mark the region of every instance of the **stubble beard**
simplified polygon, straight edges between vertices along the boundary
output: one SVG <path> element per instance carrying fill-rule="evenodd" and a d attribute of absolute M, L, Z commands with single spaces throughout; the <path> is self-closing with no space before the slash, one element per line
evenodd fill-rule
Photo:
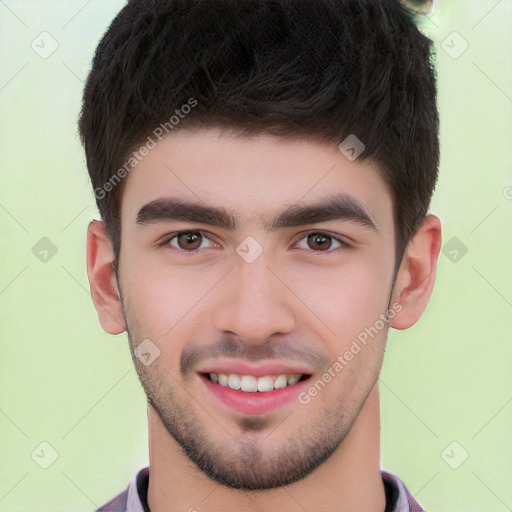
<path fill-rule="evenodd" d="M 231 488 L 252 491 L 265 490 L 289 485 L 306 477 L 331 456 L 347 435 L 373 386 L 371 384 L 358 410 L 347 415 L 342 400 L 316 413 L 307 423 L 303 423 L 276 448 L 270 453 L 264 446 L 266 438 L 279 431 L 280 425 L 270 427 L 268 419 L 244 417 L 239 420 L 236 428 L 229 428 L 217 421 L 216 430 L 222 433 L 222 439 L 215 439 L 201 421 L 200 416 L 182 399 L 188 397 L 174 377 L 164 378 L 166 371 L 155 365 L 145 366 L 134 355 L 131 337 L 128 331 L 133 361 L 150 407 L 155 411 L 169 434 L 202 472 L 218 483 Z M 282 424 L 295 421 L 293 411 Z M 196 401 L 191 398 L 191 404 L 196 405 Z"/>

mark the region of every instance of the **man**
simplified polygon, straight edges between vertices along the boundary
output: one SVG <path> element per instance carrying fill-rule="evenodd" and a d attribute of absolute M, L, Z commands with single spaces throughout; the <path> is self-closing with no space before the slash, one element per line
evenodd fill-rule
<path fill-rule="evenodd" d="M 148 400 L 150 466 L 136 473 L 126 490 L 99 511 L 355 511 L 362 512 L 423 510 L 397 476 L 380 469 L 378 381 L 389 327 L 405 329 L 416 323 L 430 299 L 441 241 L 440 221 L 427 213 L 437 177 L 439 154 L 435 77 L 431 62 L 431 42 L 418 31 L 410 14 L 395 0 L 254 1 L 220 0 L 133 0 L 118 14 L 99 45 L 85 89 L 80 125 L 89 171 L 102 219 L 89 225 L 87 246 L 89 282 L 101 325 L 112 335 L 127 331 L 133 361 Z"/>

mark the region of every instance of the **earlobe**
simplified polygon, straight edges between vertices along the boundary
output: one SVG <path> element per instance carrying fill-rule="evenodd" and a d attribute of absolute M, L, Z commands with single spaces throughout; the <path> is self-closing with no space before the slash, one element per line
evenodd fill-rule
<path fill-rule="evenodd" d="M 390 321 L 390 326 L 396 329 L 405 329 L 411 327 L 419 320 L 427 305 L 434 287 L 438 258 L 441 246 L 441 224 L 439 218 L 433 215 L 427 215 L 419 228 L 406 247 L 394 284 L 391 303 L 399 302 L 403 308 Z"/>
<path fill-rule="evenodd" d="M 92 298 L 101 324 L 104 330 L 111 334 L 120 334 L 126 330 L 126 324 L 124 318 L 118 285 L 113 266 L 114 258 L 114 253 L 111 241 L 106 232 L 104 223 L 94 219 L 89 225 L 87 236 L 87 270 Z"/>

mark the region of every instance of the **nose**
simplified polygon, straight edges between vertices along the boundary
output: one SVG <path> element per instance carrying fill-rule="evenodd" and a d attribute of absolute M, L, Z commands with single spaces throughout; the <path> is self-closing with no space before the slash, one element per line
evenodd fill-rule
<path fill-rule="evenodd" d="M 279 272 L 267 266 L 267 260 L 264 253 L 250 264 L 240 258 L 236 260 L 233 268 L 219 285 L 213 316 L 214 327 L 220 332 L 233 334 L 239 337 L 248 344 L 259 345 L 264 344 L 271 336 L 290 333 L 294 330 L 296 322 L 293 306 L 293 295 L 284 283 L 279 277 Z"/>

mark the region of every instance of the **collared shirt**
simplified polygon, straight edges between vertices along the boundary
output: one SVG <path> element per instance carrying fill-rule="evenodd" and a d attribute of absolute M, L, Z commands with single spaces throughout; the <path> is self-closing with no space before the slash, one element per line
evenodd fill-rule
<path fill-rule="evenodd" d="M 147 503 L 147 496 L 149 480 L 149 467 L 145 467 L 133 476 L 127 488 L 106 504 L 99 508 L 94 512 L 151 512 Z M 401 479 L 395 475 L 385 471 L 381 471 L 383 481 L 385 489 L 386 501 L 386 508 L 384 512 L 425 512 L 424 510 L 412 496 Z"/>

